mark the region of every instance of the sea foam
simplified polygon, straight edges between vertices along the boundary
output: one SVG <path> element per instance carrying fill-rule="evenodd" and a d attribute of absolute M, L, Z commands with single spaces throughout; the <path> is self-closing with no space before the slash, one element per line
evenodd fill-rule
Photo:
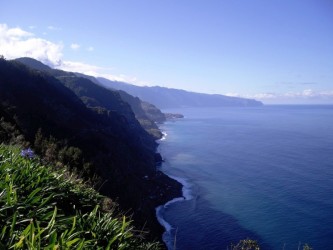
<path fill-rule="evenodd" d="M 163 141 L 166 139 L 167 135 L 167 133 L 162 131 L 162 138 L 158 140 Z"/>
<path fill-rule="evenodd" d="M 156 214 L 158 222 L 165 228 L 165 232 L 163 233 L 162 238 L 166 245 L 168 249 L 173 249 L 174 245 L 174 237 L 171 230 L 175 230 L 174 227 L 165 220 L 163 214 L 164 216 L 165 209 L 166 209 L 172 204 L 178 202 L 180 202 L 193 199 L 192 191 L 191 190 L 191 186 L 192 186 L 186 179 L 169 175 L 167 175 L 171 178 L 177 181 L 182 184 L 182 197 L 178 197 L 173 199 L 169 201 L 165 204 L 157 207 L 156 210 Z"/>
<path fill-rule="evenodd" d="M 178 197 L 171 200 L 166 203 L 166 204 L 156 207 L 156 216 L 159 223 L 165 228 L 165 232 L 163 233 L 162 238 L 166 245 L 168 249 L 173 249 L 174 247 L 174 237 L 171 230 L 175 230 L 170 223 L 167 222 L 164 218 L 164 214 L 166 209 L 172 204 L 178 202 L 180 202 L 193 199 L 193 197 L 191 189 L 192 186 L 188 180 L 180 177 L 172 176 L 167 174 L 169 177 L 175 180 L 181 184 L 182 184 L 182 197 Z M 167 134 L 166 132 L 162 132 L 163 136 L 162 137 L 159 141 L 163 141 L 167 138 Z"/>

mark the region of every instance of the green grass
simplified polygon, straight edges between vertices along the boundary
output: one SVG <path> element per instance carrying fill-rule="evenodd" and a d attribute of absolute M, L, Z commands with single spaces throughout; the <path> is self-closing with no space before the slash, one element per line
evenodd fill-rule
<path fill-rule="evenodd" d="M 0 145 L 0 249 L 160 249 L 160 245 L 156 243 L 151 243 L 144 241 L 141 233 L 135 231 L 129 218 L 117 214 L 113 206 L 109 206 L 107 210 L 102 205 L 105 198 L 76 178 L 72 178 L 68 172 L 60 172 L 48 166 L 43 166 L 37 158 L 29 159 L 20 156 L 20 148 Z"/>

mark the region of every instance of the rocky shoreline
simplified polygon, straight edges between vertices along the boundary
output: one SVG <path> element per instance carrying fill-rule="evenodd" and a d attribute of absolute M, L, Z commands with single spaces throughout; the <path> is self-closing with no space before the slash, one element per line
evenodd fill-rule
<path fill-rule="evenodd" d="M 134 223 L 139 226 L 146 225 L 143 231 L 149 231 L 146 237 L 151 240 L 157 240 L 163 244 L 164 244 L 162 237 L 165 230 L 163 226 L 159 223 L 156 214 L 156 208 L 160 206 L 165 204 L 171 200 L 178 197 L 182 197 L 182 184 L 175 180 L 171 178 L 159 170 L 156 170 L 155 174 L 150 175 L 146 175 L 142 177 L 144 183 L 145 189 L 148 191 L 141 200 L 141 206 L 134 212 L 133 217 Z"/>
<path fill-rule="evenodd" d="M 184 118 L 184 115 L 176 113 L 164 113 L 166 119 L 168 120 L 172 120 L 177 119 Z"/>
<path fill-rule="evenodd" d="M 150 172 L 143 175 L 140 180 L 137 180 L 137 187 L 141 186 L 142 190 L 144 190 L 139 204 L 133 212 L 133 220 L 138 229 L 144 225 L 143 231 L 147 231 L 146 238 L 150 240 L 157 240 L 167 249 L 165 243 L 162 238 L 165 229 L 158 220 L 156 210 L 158 207 L 163 206 L 167 203 L 176 198 L 183 197 L 183 185 L 178 181 L 168 176 L 157 168 L 163 164 L 163 156 L 159 153 L 157 151 L 154 156 L 155 167 L 155 171 Z M 185 117 L 179 114 L 165 114 L 166 120 L 173 120 Z M 159 145 L 158 142 L 161 138 L 156 140 L 156 151 Z M 163 134 L 159 127 L 158 128 L 161 134 Z M 157 124 L 162 124 L 162 122 L 158 122 Z"/>
<path fill-rule="evenodd" d="M 153 191 L 149 197 L 154 203 L 154 212 L 155 220 L 158 224 L 154 230 L 155 232 L 152 234 L 158 233 L 158 240 L 163 243 L 166 249 L 168 248 L 162 238 L 165 229 L 158 219 L 156 209 L 161 206 L 163 206 L 169 202 L 177 198 L 183 197 L 183 184 L 165 174 L 160 170 L 156 170 L 156 175 L 152 178 L 145 176 L 146 180 L 157 188 Z M 173 120 L 185 117 L 181 114 L 178 114 L 164 113 L 167 120 Z M 156 167 L 161 166 L 163 162 L 163 159 L 160 153 L 155 154 Z"/>

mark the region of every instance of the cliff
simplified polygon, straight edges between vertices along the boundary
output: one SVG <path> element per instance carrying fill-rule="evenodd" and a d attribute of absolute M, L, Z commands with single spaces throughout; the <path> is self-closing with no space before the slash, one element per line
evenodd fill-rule
<path fill-rule="evenodd" d="M 40 69 L 30 68 L 17 61 L 8 61 L 0 59 L 0 111 L 1 117 L 0 136 L 10 132 L 12 136 L 2 138 L 3 142 L 18 142 L 30 145 L 41 155 L 45 161 L 51 162 L 59 167 L 65 167 L 79 175 L 103 194 L 118 202 L 122 210 L 132 212 L 135 224 L 141 228 L 145 225 L 151 232 L 150 237 L 155 238 L 160 237 L 163 230 L 155 218 L 155 207 L 182 193 L 180 184 L 156 170 L 156 143 L 154 138 L 144 130 L 136 118 L 129 104 L 123 101 L 119 93 L 110 91 L 97 85 L 88 79 L 79 77 L 72 73 L 61 71 L 56 71 L 44 67 Z"/>
<path fill-rule="evenodd" d="M 142 100 L 138 97 L 135 97 L 122 90 L 118 90 L 111 88 L 107 89 L 111 91 L 119 94 L 123 101 L 127 102 L 130 106 L 141 126 L 151 135 L 156 139 L 161 139 L 163 135 L 162 134 L 157 125 L 158 123 L 162 123 L 169 119 L 183 118 L 183 115 L 179 114 L 164 113 L 154 105 L 148 102 Z M 105 92 L 105 87 L 97 78 L 79 73 L 75 73 L 77 76 L 88 79 L 95 84 L 95 89 L 98 86 L 102 87 Z M 66 85 L 70 88 L 75 92 L 78 91 L 70 85 Z M 85 98 L 82 98 L 82 95 L 78 94 L 83 101 L 89 101 Z M 28 60 L 24 58 L 23 62 L 27 63 Z M 16 60 L 21 60 L 20 58 Z M 82 88 L 82 84 L 80 87 Z"/>

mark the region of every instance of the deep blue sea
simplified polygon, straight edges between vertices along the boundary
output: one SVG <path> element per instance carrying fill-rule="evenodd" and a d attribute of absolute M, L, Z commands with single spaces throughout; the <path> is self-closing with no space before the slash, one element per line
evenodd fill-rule
<path fill-rule="evenodd" d="M 184 114 L 185 118 L 163 124 L 160 128 L 167 134 L 165 140 L 160 141 L 159 149 L 165 161 L 161 167 L 162 171 L 184 183 L 184 198 L 178 199 L 156 209 L 160 220 L 168 229 L 163 238 L 168 244 L 170 249 L 186 250 L 205 249 L 226 249 L 231 244 L 247 237 L 258 240 L 263 249 L 297 249 L 300 244 L 307 243 L 315 249 L 333 249 L 333 106 L 280 106 L 276 105 L 251 108 L 226 108 L 196 109 L 188 108 L 164 111 Z"/>

